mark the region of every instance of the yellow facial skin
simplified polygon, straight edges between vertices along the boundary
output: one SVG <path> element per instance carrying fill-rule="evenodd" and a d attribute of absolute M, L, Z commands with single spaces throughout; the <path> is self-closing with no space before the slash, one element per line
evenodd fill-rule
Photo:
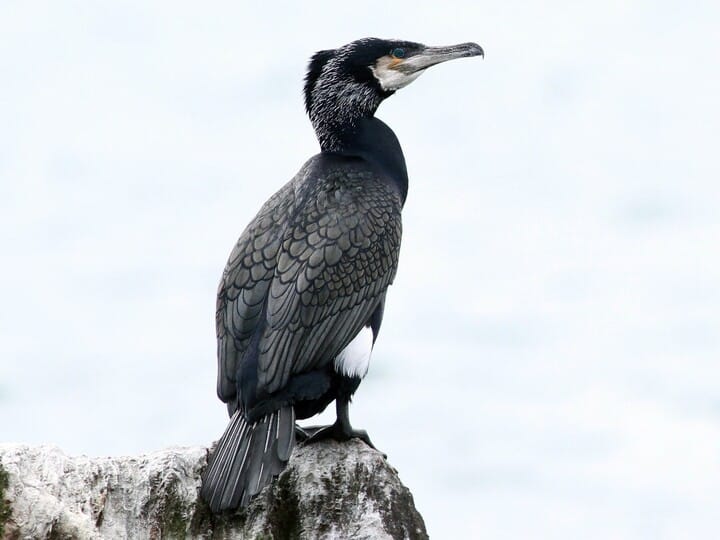
<path fill-rule="evenodd" d="M 375 66 L 376 66 L 376 69 L 393 69 L 402 63 L 405 59 L 397 58 L 391 55 L 387 55 L 377 59 Z"/>
<path fill-rule="evenodd" d="M 395 57 L 393 56 L 389 56 L 390 60 L 390 67 L 393 68 L 400 64 L 404 61 L 404 59 Z"/>

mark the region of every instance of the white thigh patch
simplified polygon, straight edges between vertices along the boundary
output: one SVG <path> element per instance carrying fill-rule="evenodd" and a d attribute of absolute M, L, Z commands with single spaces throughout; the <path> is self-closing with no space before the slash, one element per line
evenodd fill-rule
<path fill-rule="evenodd" d="M 358 377 L 362 378 L 367 374 L 373 343 L 373 333 L 370 327 L 364 327 L 350 343 L 337 356 L 334 361 L 334 365 L 335 371 L 349 377 Z"/>

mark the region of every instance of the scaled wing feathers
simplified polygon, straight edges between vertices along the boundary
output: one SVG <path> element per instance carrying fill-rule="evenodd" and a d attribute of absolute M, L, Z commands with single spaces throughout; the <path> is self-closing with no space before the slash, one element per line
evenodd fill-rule
<path fill-rule="evenodd" d="M 313 173 L 307 165 L 300 173 L 268 202 L 243 234 L 231 256 L 219 291 L 217 318 L 219 344 L 219 369 L 218 393 L 225 402 L 234 397 L 238 369 L 251 338 L 258 330 L 257 365 L 258 391 L 270 394 L 283 388 L 292 375 L 318 368 L 332 361 L 368 321 L 394 276 L 397 266 L 401 232 L 400 216 L 401 202 L 398 194 L 366 169 L 350 170 L 346 167 L 323 171 L 322 177 L 305 182 Z"/>

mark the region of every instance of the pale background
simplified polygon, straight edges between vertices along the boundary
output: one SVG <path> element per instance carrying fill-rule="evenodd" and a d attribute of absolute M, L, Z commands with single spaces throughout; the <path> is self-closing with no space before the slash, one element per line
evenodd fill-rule
<path fill-rule="evenodd" d="M 382 105 L 378 114 L 395 130 L 403 145 L 411 178 L 400 267 L 368 377 L 357 393 L 351 416 L 355 426 L 366 428 L 409 486 L 434 538 L 662 539 L 718 538 L 720 468 L 720 319 L 719 10 L 717 2 L 401 2 L 317 3 L 41 2 L 5 0 L 0 12 L 0 441 L 56 444 L 72 454 L 135 454 L 174 445 L 204 445 L 221 435 L 226 411 L 215 397 L 214 297 L 221 270 L 236 238 L 262 202 L 318 150 L 301 99 L 301 81 L 309 54 L 365 36 L 395 37 L 439 45 L 477 40 L 487 56 L 437 66 Z"/>

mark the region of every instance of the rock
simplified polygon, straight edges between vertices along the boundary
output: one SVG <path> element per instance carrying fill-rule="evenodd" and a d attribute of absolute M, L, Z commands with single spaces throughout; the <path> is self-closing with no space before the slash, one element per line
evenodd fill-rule
<path fill-rule="evenodd" d="M 287 468 L 275 481 L 256 497 L 245 511 L 215 517 L 198 497 L 201 473 L 207 462 L 207 450 L 203 448 L 174 448 L 136 457 L 93 458 L 68 456 L 56 447 L 0 444 L 0 537 L 10 539 L 93 539 L 238 538 L 289 539 L 300 538 L 407 539 L 428 538 L 422 518 L 415 508 L 409 490 L 401 483 L 395 470 L 375 451 L 358 441 L 339 443 L 329 441 L 296 448 Z"/>

